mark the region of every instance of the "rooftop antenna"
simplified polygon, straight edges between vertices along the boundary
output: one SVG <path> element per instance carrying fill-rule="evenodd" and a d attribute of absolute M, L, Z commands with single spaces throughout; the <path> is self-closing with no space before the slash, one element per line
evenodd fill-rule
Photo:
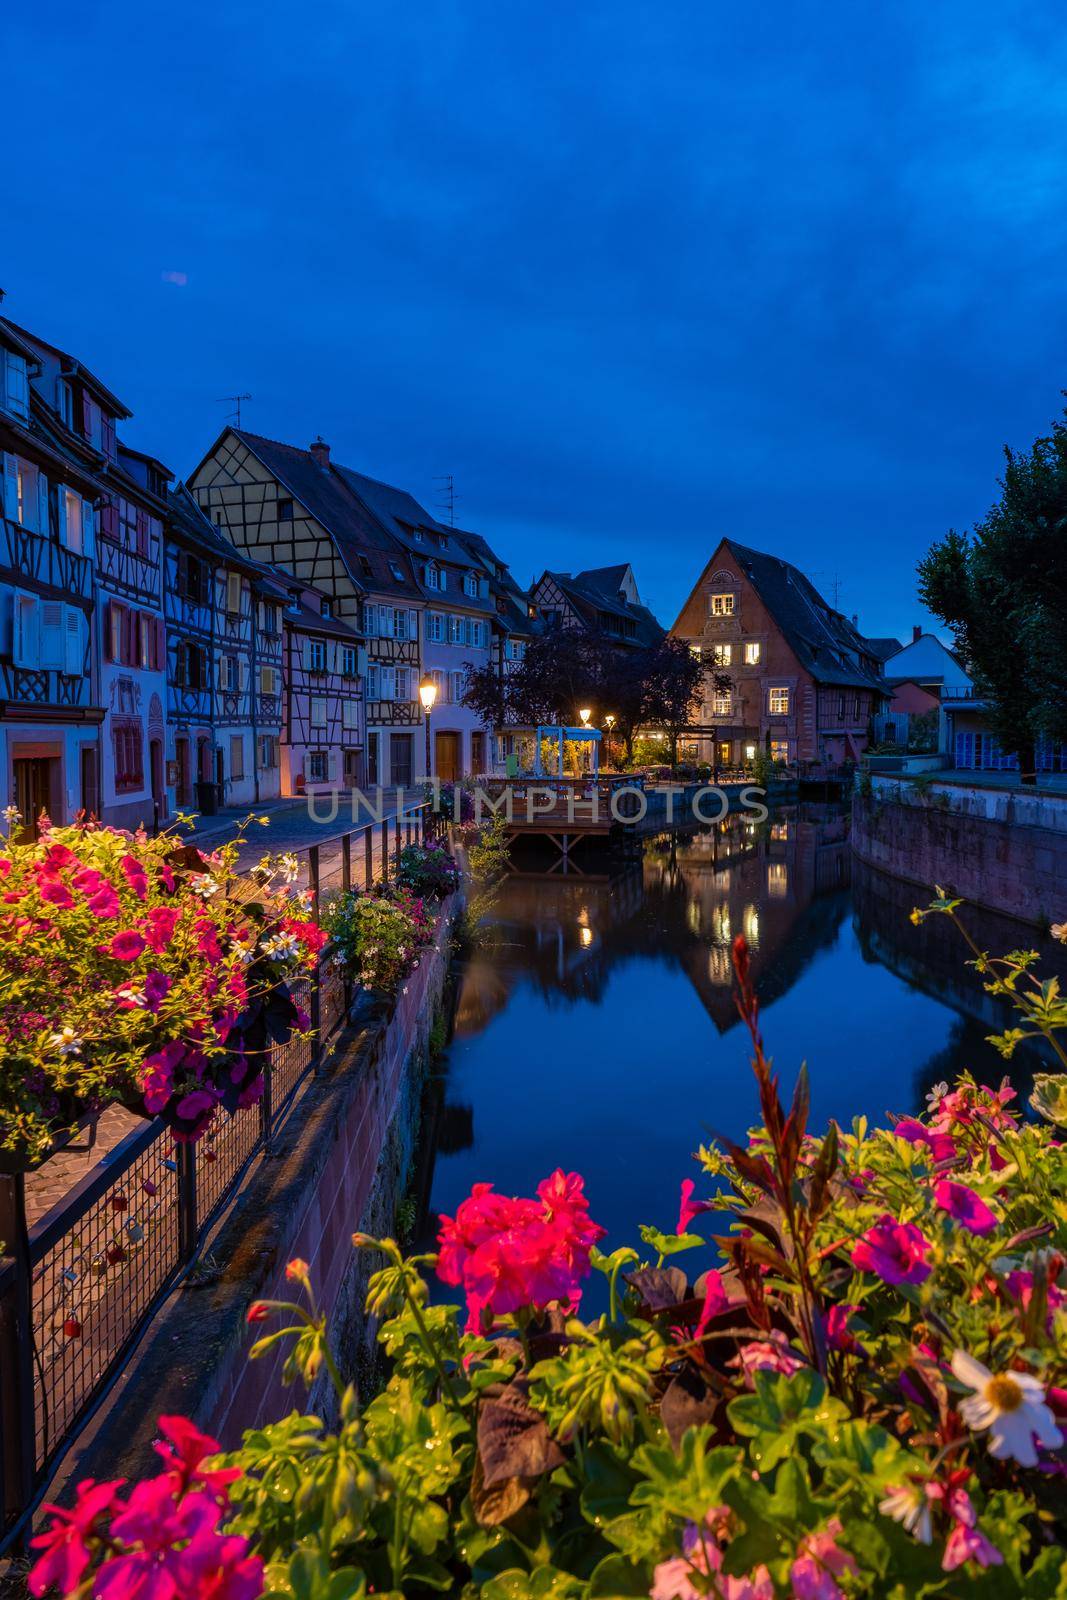
<path fill-rule="evenodd" d="M 218 403 L 229 403 L 233 408 L 226 421 L 233 421 L 238 430 L 241 426 L 241 406 L 243 401 L 251 401 L 253 397 L 250 393 L 245 393 L 219 397 Z"/>
<path fill-rule="evenodd" d="M 455 528 L 455 505 L 456 499 L 453 473 L 435 475 L 434 481 L 440 482 L 444 485 L 437 504 L 445 511 L 449 525 Z"/>

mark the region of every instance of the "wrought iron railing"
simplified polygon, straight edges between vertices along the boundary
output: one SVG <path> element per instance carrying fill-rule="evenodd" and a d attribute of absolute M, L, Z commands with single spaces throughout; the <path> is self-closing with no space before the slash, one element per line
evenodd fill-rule
<path fill-rule="evenodd" d="M 352 995 L 327 950 L 298 1001 L 310 1016 L 312 1032 L 273 1049 L 261 1101 L 225 1119 L 196 1145 L 178 1144 L 160 1120 L 143 1121 L 37 1222 L 27 1227 L 25 1174 L 0 1175 L 0 1554 L 16 1545 L 63 1453 L 102 1401 L 164 1299 L 194 1263 L 211 1230 L 239 1192 L 254 1161 L 269 1152 L 297 1097 L 346 1020 Z M 346 832 L 303 852 L 316 918 L 323 896 L 332 890 L 363 889 L 391 876 L 403 846 L 432 836 L 437 821 L 427 802 Z"/>

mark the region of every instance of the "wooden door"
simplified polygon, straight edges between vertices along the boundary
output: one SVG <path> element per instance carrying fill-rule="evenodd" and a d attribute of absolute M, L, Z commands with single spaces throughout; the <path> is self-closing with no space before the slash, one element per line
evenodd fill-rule
<path fill-rule="evenodd" d="M 461 759 L 460 736 L 458 732 L 450 731 L 440 731 L 435 736 L 435 775 L 443 781 L 453 782 L 461 777 Z"/>
<path fill-rule="evenodd" d="M 486 773 L 486 736 L 484 732 L 473 732 L 471 736 L 471 770 L 474 777 Z"/>
<path fill-rule="evenodd" d="M 97 753 L 95 746 L 82 745 L 81 749 L 80 762 L 80 803 L 86 819 L 94 818 L 99 820 L 100 810 L 99 777 Z"/>
<path fill-rule="evenodd" d="M 395 786 L 410 787 L 412 780 L 412 742 L 413 736 L 409 733 L 393 733 L 390 737 L 390 773 L 391 783 Z"/>
<path fill-rule="evenodd" d="M 24 837 L 36 838 L 38 820 L 43 812 L 54 823 L 61 823 L 62 819 L 53 803 L 53 781 L 59 761 L 51 757 L 28 757 L 14 759 L 15 804 L 22 817 Z"/>

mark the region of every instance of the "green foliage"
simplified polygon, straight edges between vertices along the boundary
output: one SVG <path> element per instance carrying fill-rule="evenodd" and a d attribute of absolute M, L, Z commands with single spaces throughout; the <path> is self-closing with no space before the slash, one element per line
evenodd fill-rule
<path fill-rule="evenodd" d="M 365 988 L 385 993 L 393 993 L 418 960 L 419 952 L 432 938 L 432 925 L 426 907 L 403 888 L 393 892 L 383 890 L 367 896 L 356 891 L 338 894 L 325 901 L 320 921 L 330 937 L 338 960 Z"/>
<path fill-rule="evenodd" d="M 1067 740 L 1067 549 L 1063 536 L 1067 491 L 1067 426 L 1057 420 L 1050 435 L 1037 439 L 1028 452 L 1006 451 L 1000 498 L 970 536 L 950 530 L 919 565 L 919 597 L 955 634 L 957 648 L 988 704 L 993 729 L 1003 749 L 1018 754 L 1024 769 L 1032 763 L 1034 741 L 1041 733 L 1057 741 Z"/>
<path fill-rule="evenodd" d="M 762 1119 L 743 1144 L 721 1139 L 699 1152 L 716 1237 L 643 1227 L 640 1247 L 590 1254 L 611 1287 L 609 1313 L 587 1322 L 559 1303 L 473 1318 L 461 1333 L 458 1307 L 432 1303 L 425 1274 L 439 1264 L 432 1254 L 405 1258 L 394 1239 L 353 1238 L 375 1261 L 366 1300 L 391 1370 L 385 1389 L 362 1407 L 334 1370 L 303 1262 L 289 1264 L 310 1305 L 273 1306 L 290 1324 L 266 1338 L 291 1344 L 291 1370 L 313 1380 L 324 1362 L 338 1392 L 338 1427 L 297 1415 L 251 1433 L 226 1460 L 243 1472 L 231 1491 L 230 1525 L 266 1559 L 268 1593 L 307 1600 L 439 1592 L 471 1600 L 589 1600 L 655 1594 L 891 1600 L 1066 1600 L 1067 1522 L 1052 1414 L 1067 1384 L 1067 1150 L 1049 1121 L 1026 1122 L 1010 1111 L 1011 1088 L 984 1089 L 970 1076 L 935 1090 L 923 1118 L 810 1133 L 805 1072 L 787 1110 L 766 1059 L 742 941 L 734 950 L 740 1009 L 749 1029 Z M 1067 1021 L 1053 987 L 1032 973 L 1032 952 L 976 956 L 986 984 L 1019 1004 L 1025 1026 L 1051 1039 Z M 1025 1426 L 992 1454 L 996 1428 L 1023 1406 L 1042 1442 L 1040 1461 Z M 1040 1111 L 1060 1115 L 1067 1079 L 1043 1075 L 1034 1090 Z M 475 1247 L 456 1218 L 442 1237 L 442 1254 Z M 513 1280 L 505 1245 L 479 1271 Z M 493 1232 L 492 1202 L 480 1195 L 477 1227 Z M 925 913 L 955 916 L 959 904 L 942 894 Z M 683 1191 L 682 1230 L 693 1196 Z"/>

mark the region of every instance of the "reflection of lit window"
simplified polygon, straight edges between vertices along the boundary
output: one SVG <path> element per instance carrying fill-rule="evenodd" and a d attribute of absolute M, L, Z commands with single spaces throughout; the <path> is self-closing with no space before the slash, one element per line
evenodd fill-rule
<path fill-rule="evenodd" d="M 757 947 L 759 940 L 759 917 L 757 907 L 753 904 L 749 904 L 744 908 L 743 919 L 744 935 L 750 947 Z"/>
<path fill-rule="evenodd" d="M 708 963 L 708 971 L 710 982 L 721 985 L 729 985 L 732 981 L 732 975 L 730 951 L 727 947 L 714 946 L 709 950 Z"/>
<path fill-rule="evenodd" d="M 780 897 L 786 895 L 788 884 L 788 875 L 787 864 L 783 862 L 770 862 L 767 866 L 767 884 L 768 892 L 771 896 Z"/>
<path fill-rule="evenodd" d="M 593 938 L 593 930 L 587 926 L 582 926 L 580 930 L 580 936 L 582 945 L 586 947 L 592 944 Z"/>
<path fill-rule="evenodd" d="M 714 936 L 725 943 L 729 943 L 731 936 L 731 923 L 729 907 L 724 901 L 715 908 L 713 919 Z"/>
<path fill-rule="evenodd" d="M 789 836 L 789 824 L 784 822 L 772 824 L 770 831 L 770 836 L 772 840 L 788 840 Z"/>
<path fill-rule="evenodd" d="M 687 903 L 686 915 L 688 930 L 695 935 L 700 935 L 700 908 L 696 899 L 692 899 Z"/>

